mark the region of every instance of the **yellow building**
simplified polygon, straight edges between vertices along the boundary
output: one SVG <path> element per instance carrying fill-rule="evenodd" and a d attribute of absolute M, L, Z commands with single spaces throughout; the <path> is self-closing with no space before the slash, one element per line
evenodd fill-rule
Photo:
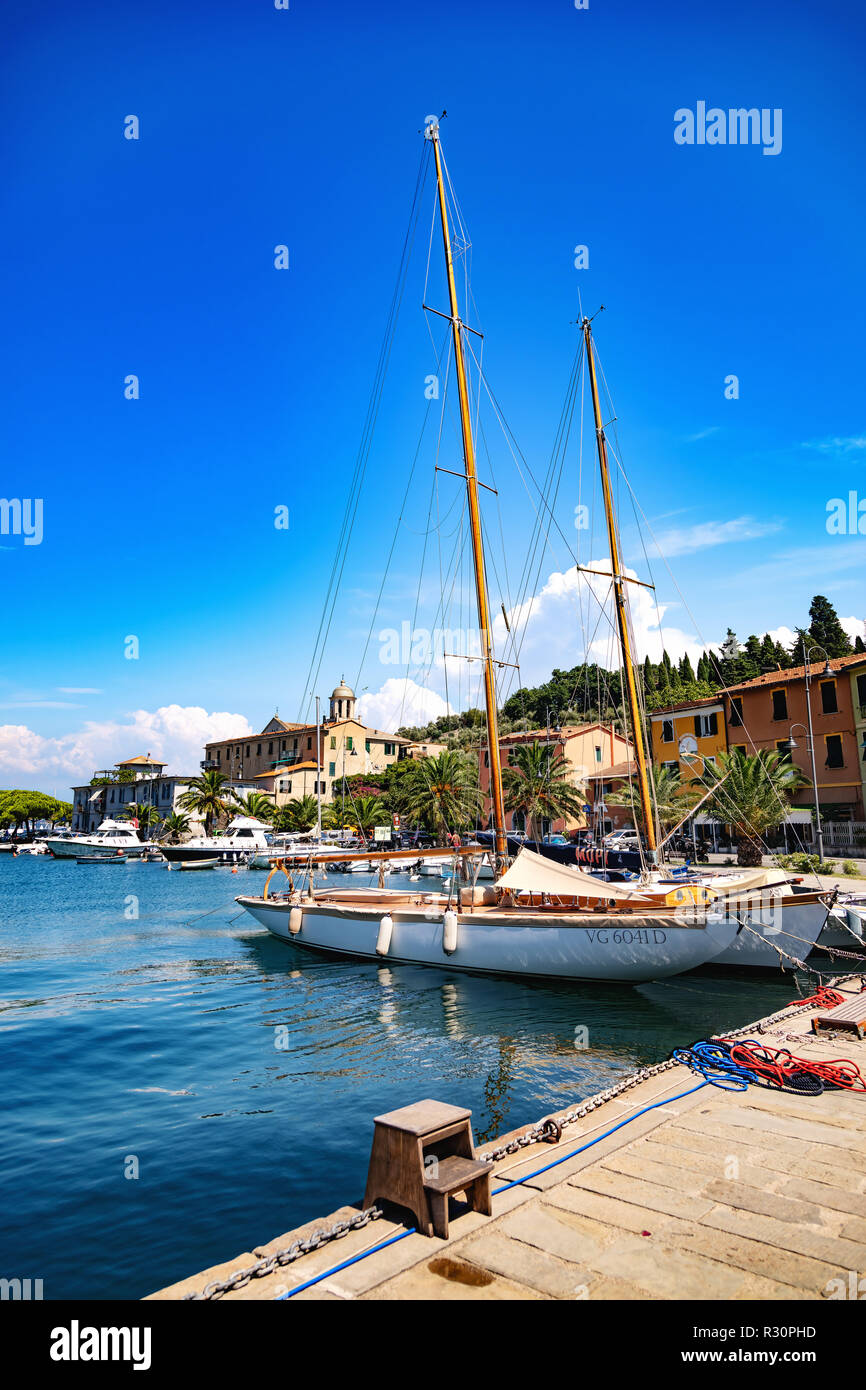
<path fill-rule="evenodd" d="M 684 782 L 702 777 L 705 763 L 716 763 L 719 755 L 727 751 L 727 738 L 723 704 L 715 696 L 704 700 L 688 702 L 652 712 L 649 717 L 651 733 L 652 759 L 656 767 L 668 767 L 678 772 Z"/>

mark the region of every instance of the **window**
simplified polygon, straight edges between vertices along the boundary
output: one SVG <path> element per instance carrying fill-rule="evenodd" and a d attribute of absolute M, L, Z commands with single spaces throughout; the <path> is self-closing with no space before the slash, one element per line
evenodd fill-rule
<path fill-rule="evenodd" d="M 821 682 L 820 687 L 821 692 L 822 712 L 825 714 L 832 714 L 838 712 L 838 706 L 835 680 L 827 680 Z"/>
<path fill-rule="evenodd" d="M 705 738 L 717 736 L 718 728 L 718 717 L 716 712 L 708 714 L 696 715 L 694 721 L 694 728 L 695 736 L 699 738 Z"/>
<path fill-rule="evenodd" d="M 485 751 L 484 756 L 484 764 L 485 768 L 489 768 L 489 751 Z"/>
<path fill-rule="evenodd" d="M 602 759 L 602 750 L 600 745 L 595 745 L 594 751 L 595 753 L 595 759 L 596 763 L 601 763 Z"/>
<path fill-rule="evenodd" d="M 776 689 L 772 691 L 772 717 L 774 721 L 782 721 L 788 718 L 787 698 L 785 689 Z"/>
<path fill-rule="evenodd" d="M 330 740 L 330 749 L 335 750 L 337 746 L 336 736 L 331 735 Z"/>
<path fill-rule="evenodd" d="M 335 773 L 335 762 L 331 761 L 328 766 L 329 768 L 329 777 L 334 778 L 336 774 Z"/>
<path fill-rule="evenodd" d="M 351 752 L 353 751 L 353 736 L 347 736 L 346 741 L 346 746 L 348 751 Z"/>
<path fill-rule="evenodd" d="M 262 750 L 262 745 L 259 741 L 257 744 L 256 752 L 257 756 L 261 756 Z"/>
<path fill-rule="evenodd" d="M 673 761 L 666 761 L 661 764 L 663 768 L 675 773 L 679 772 L 679 763 L 674 759 Z"/>
<path fill-rule="evenodd" d="M 860 708 L 860 713 L 861 717 L 866 718 L 866 674 L 861 674 L 857 676 L 857 697 Z"/>
<path fill-rule="evenodd" d="M 291 780 L 287 780 L 282 782 L 282 790 L 286 793 L 291 793 L 292 788 L 292 784 Z"/>
<path fill-rule="evenodd" d="M 368 737 L 365 741 L 365 752 L 370 754 L 371 748 L 371 742 Z M 386 746 L 386 752 L 388 751 L 387 744 Z"/>
<path fill-rule="evenodd" d="M 709 764 L 715 766 L 716 760 L 715 756 L 704 756 L 703 761 L 705 765 Z"/>
<path fill-rule="evenodd" d="M 731 727 L 741 727 L 743 722 L 742 711 L 742 697 L 732 697 L 730 711 L 730 723 Z"/>
<path fill-rule="evenodd" d="M 273 741 L 271 740 L 268 744 L 268 753 L 271 754 L 273 753 Z"/>
<path fill-rule="evenodd" d="M 866 762 L 866 731 L 864 731 L 862 735 L 862 739 L 861 756 L 862 761 Z"/>
<path fill-rule="evenodd" d="M 248 757 L 250 756 L 250 746 L 251 745 L 247 744 L 245 750 L 245 756 Z"/>
<path fill-rule="evenodd" d="M 395 744 L 386 742 L 384 745 L 384 751 L 385 755 L 393 755 L 395 751 Z M 369 751 L 369 739 L 367 742 L 367 751 Z"/>
<path fill-rule="evenodd" d="M 221 750 L 218 748 L 216 751 L 216 759 L 218 763 L 221 762 Z"/>
<path fill-rule="evenodd" d="M 788 740 L 777 740 L 775 744 L 776 751 L 782 755 L 783 757 L 789 754 Z"/>
<path fill-rule="evenodd" d="M 662 742 L 673 742 L 674 738 L 674 721 L 671 719 L 666 719 L 662 721 Z"/>
<path fill-rule="evenodd" d="M 827 754 L 825 764 L 826 768 L 840 768 L 844 766 L 842 743 L 842 737 L 839 733 L 826 736 L 826 746 Z"/>
<path fill-rule="evenodd" d="M 282 738 L 281 742 L 281 746 L 280 751 L 285 752 L 287 748 L 287 740 Z"/>
<path fill-rule="evenodd" d="M 312 738 L 311 736 L 307 738 L 307 749 L 310 750 L 312 749 Z"/>

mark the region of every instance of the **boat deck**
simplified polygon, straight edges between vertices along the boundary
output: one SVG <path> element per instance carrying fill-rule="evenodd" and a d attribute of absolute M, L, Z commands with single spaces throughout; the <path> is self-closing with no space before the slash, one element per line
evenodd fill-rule
<path fill-rule="evenodd" d="M 745 1091 L 724 1091 L 708 1084 L 677 1100 L 700 1079 L 678 1064 L 656 1072 L 563 1130 L 559 1144 L 539 1143 L 498 1161 L 493 1177 L 493 1216 L 486 1217 L 453 1203 L 449 1240 L 413 1234 L 339 1271 L 334 1267 L 406 1230 L 396 1209 L 386 1207 L 383 1217 L 220 1297 L 233 1300 L 273 1300 L 325 1273 L 326 1277 L 294 1296 L 301 1300 L 372 1299 L 614 1300 L 721 1299 L 799 1300 L 854 1297 L 866 1270 L 866 1094 L 832 1089 L 813 1099 L 751 1086 Z M 866 1039 L 811 1031 L 811 1019 L 823 1010 L 808 1006 L 751 1026 L 741 1033 L 816 1061 L 850 1058 L 866 1073 Z M 156 1299 L 182 1299 L 325 1227 L 359 1214 L 359 1205 L 347 1206 L 149 1296 Z M 573 1151 L 658 1101 L 662 1103 L 580 1154 Z M 478 1149 L 483 1155 L 524 1131 L 526 1127 Z M 859 976 L 840 987 L 858 991 Z M 564 1156 L 566 1160 L 542 1173 L 536 1171 Z"/>

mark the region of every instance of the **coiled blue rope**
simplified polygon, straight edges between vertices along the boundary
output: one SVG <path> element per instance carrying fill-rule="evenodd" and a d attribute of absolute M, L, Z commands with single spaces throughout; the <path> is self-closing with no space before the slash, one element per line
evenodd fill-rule
<path fill-rule="evenodd" d="M 676 1049 L 671 1053 L 674 1060 L 688 1067 L 710 1084 L 729 1091 L 745 1091 L 755 1079 L 754 1074 L 731 1060 L 729 1046 L 719 1042 L 700 1041 L 695 1043 L 689 1048 Z"/>

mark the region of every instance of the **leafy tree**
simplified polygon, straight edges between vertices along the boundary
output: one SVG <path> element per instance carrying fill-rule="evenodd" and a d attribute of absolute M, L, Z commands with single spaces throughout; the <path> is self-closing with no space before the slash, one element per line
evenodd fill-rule
<path fill-rule="evenodd" d="M 571 767 L 563 756 L 539 741 L 518 745 L 512 754 L 510 764 L 503 772 L 503 784 L 506 811 L 520 813 L 524 816 L 531 838 L 539 838 L 541 818 L 552 820 L 580 818 L 584 799 L 573 780 Z"/>
<path fill-rule="evenodd" d="M 690 661 L 688 654 L 684 654 L 679 663 L 678 668 L 680 679 L 682 684 L 686 684 L 695 680 L 695 674 Z"/>
<path fill-rule="evenodd" d="M 764 834 L 784 821 L 788 813 L 791 794 L 809 781 L 789 758 L 774 751 L 761 750 L 756 754 L 746 754 L 740 751 L 720 754 L 716 764 L 704 763 L 704 783 L 717 789 L 707 805 L 709 814 L 731 827 L 738 846 L 738 864 L 746 866 L 758 866 L 762 862 Z"/>
<path fill-rule="evenodd" d="M 866 653 L 866 644 L 861 636 L 857 635 L 854 645 L 854 652 L 858 654 L 862 654 Z"/>

